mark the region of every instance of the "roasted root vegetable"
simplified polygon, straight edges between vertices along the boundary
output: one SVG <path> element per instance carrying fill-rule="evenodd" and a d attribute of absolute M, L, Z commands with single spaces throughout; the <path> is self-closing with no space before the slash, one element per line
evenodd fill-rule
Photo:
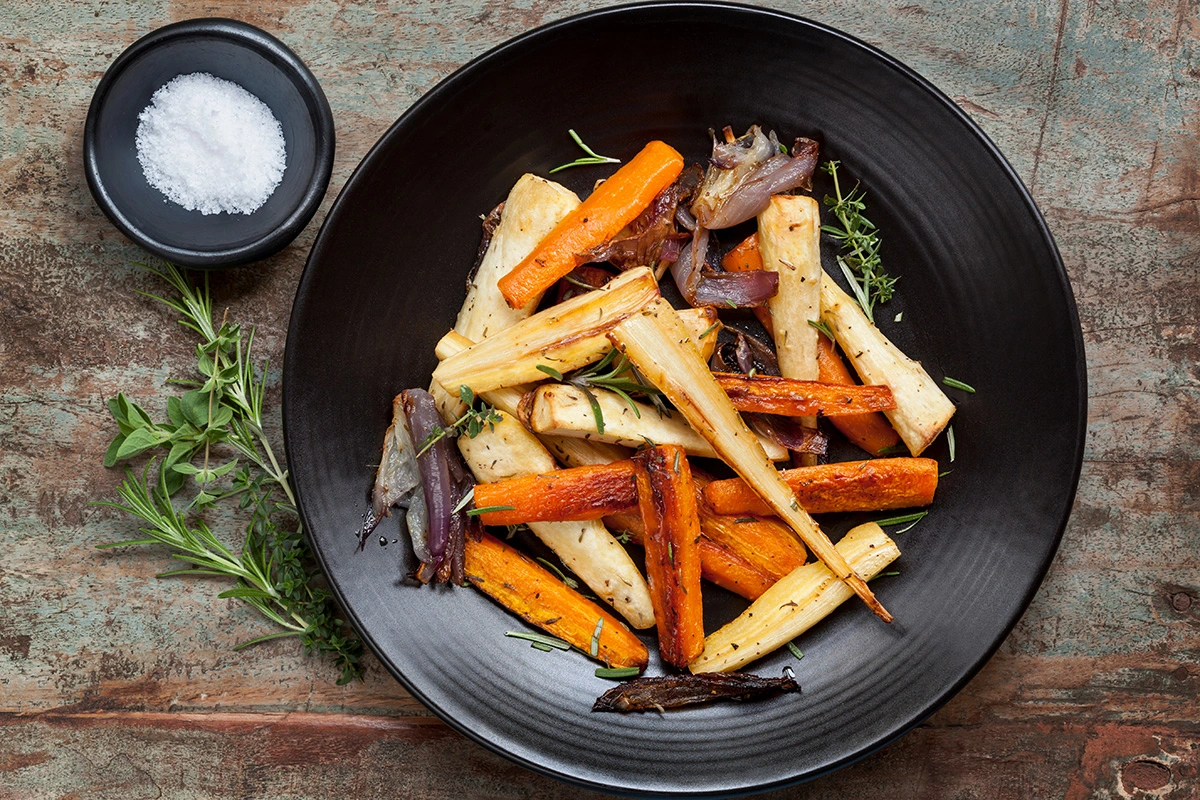
<path fill-rule="evenodd" d="M 701 512 L 702 535 L 699 545 L 701 564 L 701 578 L 749 600 L 755 599 L 773 583 L 775 579 L 710 539 L 703 534 L 703 512 Z M 605 517 L 604 522 L 609 529 L 617 532 L 624 538 L 641 546 L 644 539 L 640 514 L 622 512 Z"/>
<path fill-rule="evenodd" d="M 718 514 L 704 498 L 701 486 L 709 482 L 697 476 L 696 482 L 697 500 L 702 532 L 706 538 L 768 577 L 773 582 L 807 561 L 807 552 L 787 527 L 773 519 L 762 519 L 746 515 L 738 516 Z"/>
<path fill-rule="evenodd" d="M 611 349 L 604 335 L 617 322 L 642 308 L 659 294 L 657 284 L 649 268 L 636 268 L 625 272 L 603 287 L 571 299 L 533 315 L 441 361 L 432 378 L 453 395 L 460 385 L 467 385 L 477 393 L 543 380 L 547 374 L 538 365 L 562 372 L 574 370 L 599 360 Z"/>
<path fill-rule="evenodd" d="M 666 709 L 705 704 L 721 700 L 749 701 L 784 693 L 800 693 L 800 687 L 793 677 L 766 678 L 753 675 L 737 673 L 731 674 L 716 673 L 703 675 L 676 675 L 638 678 L 624 683 L 607 691 L 595 701 L 592 710 L 609 712 L 662 711 Z"/>
<path fill-rule="evenodd" d="M 465 550 L 465 576 L 468 581 L 503 606 L 531 624 L 565 641 L 609 666 L 644 668 L 648 661 L 648 652 L 644 644 L 611 614 L 569 588 L 549 572 L 515 549 L 486 533 L 479 542 L 468 539 Z"/>
<path fill-rule="evenodd" d="M 676 151 L 661 141 L 651 141 L 643 150 L 595 189 L 582 204 L 560 221 L 529 255 L 499 280 L 499 290 L 512 308 L 523 307 L 580 264 L 590 260 L 588 253 L 614 237 L 646 208 L 657 195 L 678 177 L 683 168 L 683 157 Z"/>
<path fill-rule="evenodd" d="M 701 577 L 717 586 L 750 600 L 757 599 L 776 579 L 764 573 L 739 556 L 735 555 L 716 543 L 702 536 L 699 546 L 701 561 Z"/>
<path fill-rule="evenodd" d="M 583 437 L 590 441 L 608 442 L 634 448 L 649 442 L 680 445 L 690 456 L 717 457 L 711 444 L 678 415 L 665 416 L 649 404 L 628 400 L 614 392 L 595 388 L 586 390 L 572 385 L 554 383 L 537 386 L 522 407 L 526 412 L 526 423 L 538 434 Z M 771 461 L 783 461 L 789 457 L 788 451 L 768 438 L 759 436 L 761 445 Z M 599 418 L 592 404 L 593 399 L 600 410 Z"/>
<path fill-rule="evenodd" d="M 802 417 L 809 417 L 819 414 L 830 417 L 893 409 L 896 403 L 888 386 L 844 386 L 763 375 L 748 376 L 734 373 L 713 373 L 716 380 L 729 396 L 735 408 L 743 411 Z"/>
<path fill-rule="evenodd" d="M 896 409 L 883 412 L 913 456 L 917 456 L 927 448 L 946 427 L 955 411 L 955 406 L 919 363 L 909 358 L 869 321 L 856 302 L 827 275 L 823 275 L 821 283 L 821 317 L 834 335 L 840 348 L 865 384 L 886 384 L 891 388 L 896 402 Z"/>
<path fill-rule="evenodd" d="M 877 455 L 900 443 L 900 438 L 886 418 L 880 413 L 867 413 L 831 418 L 831 423 L 854 444 L 872 455 Z M 819 380 L 824 383 L 848 386 L 856 385 L 854 378 L 837 352 L 831 340 L 823 335 L 818 338 L 818 354 Z"/>
<path fill-rule="evenodd" d="M 662 445 L 642 450 L 633 457 L 646 554 L 646 572 L 656 619 L 660 653 L 665 662 L 683 668 L 702 652 L 704 637 L 700 581 L 701 571 L 699 547 L 701 535 L 695 495 L 688 461 L 683 449 L 676 446 Z"/>
<path fill-rule="evenodd" d="M 692 673 L 729 672 L 740 668 L 774 651 L 810 628 L 852 596 L 852 592 L 823 563 L 815 562 L 800 567 L 778 581 L 749 606 L 739 617 L 707 637 L 703 653 L 688 666 Z M 867 523 L 849 531 L 838 544 L 837 549 L 857 573 L 869 580 L 900 556 L 899 548 L 875 523 Z"/>
<path fill-rule="evenodd" d="M 600 598 L 611 606 L 636 628 L 646 628 L 654 624 L 653 609 L 648 588 L 637 567 L 626 551 L 597 519 L 579 521 L 536 521 L 529 524 L 530 530 L 540 539 Z M 477 480 L 475 507 L 485 507 L 478 494 L 482 488 L 497 482 L 519 481 L 532 472 L 553 475 L 556 463 L 540 442 L 513 417 L 500 413 L 500 420 L 483 430 L 474 437 L 458 437 L 458 447 Z"/>
<path fill-rule="evenodd" d="M 500 293 L 497 284 L 500 278 L 510 272 L 514 266 L 522 262 L 557 224 L 580 205 L 579 199 L 573 192 L 554 182 L 531 174 L 526 174 L 518 179 L 505 200 L 499 223 L 496 227 L 481 262 L 468 284 L 466 297 L 453 329 L 474 341 L 479 341 L 531 315 L 541 296 L 540 292 L 531 296 L 525 304 L 514 308 L 509 306 Z"/>
<path fill-rule="evenodd" d="M 610 464 L 580 467 L 480 484 L 475 487 L 474 501 L 477 508 L 499 507 L 504 509 L 481 514 L 480 518 L 485 525 L 500 526 L 533 522 L 591 520 L 634 509 L 637 505 L 637 490 L 633 464 L 629 459 Z"/>
<path fill-rule="evenodd" d="M 800 508 L 791 489 L 784 483 L 759 444 L 693 347 L 673 333 L 679 325 L 675 311 L 661 298 L 615 326 L 609 334 L 614 343 L 633 363 L 647 380 L 663 392 L 694 428 L 710 441 L 718 455 L 752 486 L 778 516 L 791 527 L 815 555 L 860 596 L 876 614 L 887 622 L 892 617 L 876 599 L 864 580 L 853 571 L 809 515 Z"/>
<path fill-rule="evenodd" d="M 884 458 L 852 462 L 842 462 L 783 470 L 779 476 L 792 491 L 796 502 L 810 514 L 875 511 L 926 506 L 932 503 L 938 482 L 938 464 L 936 460 L 924 458 Z M 766 515 L 774 512 L 743 479 L 735 478 L 710 482 L 704 488 L 704 497 L 716 513 L 727 515 Z"/>

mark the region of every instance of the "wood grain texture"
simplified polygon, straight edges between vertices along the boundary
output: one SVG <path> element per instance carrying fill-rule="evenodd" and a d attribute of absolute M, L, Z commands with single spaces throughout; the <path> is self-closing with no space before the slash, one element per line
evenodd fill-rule
<path fill-rule="evenodd" d="M 80 169 L 82 123 L 91 92 L 107 65 L 134 39 L 167 22 L 212 14 L 243 19 L 276 34 L 308 62 L 329 96 L 337 126 L 339 155 L 322 212 L 292 246 L 259 266 L 212 276 L 217 303 L 256 327 L 262 352 L 280 364 L 292 294 L 322 215 L 359 159 L 399 114 L 439 79 L 496 43 L 543 22 L 605 3 L 538 0 L 402 2 L 36 2 L 16 0 L 0 11 L 0 316 L 0 798 L 305 797 L 568 798 L 588 794 L 512 766 L 441 725 L 371 661 L 366 684 L 337 688 L 333 669 L 281 641 L 234 653 L 231 646 L 264 631 L 251 611 L 212 597 L 220 589 L 207 581 L 155 581 L 166 559 L 149 551 L 99 553 L 92 545 L 129 536 L 129 522 L 87 501 L 112 496 L 121 475 L 100 465 L 112 429 L 103 402 L 120 388 L 159 411 L 170 391 L 165 381 L 188 370 L 192 343 L 161 309 L 134 292 L 155 284 L 129 264 L 142 254 L 111 228 L 91 201 Z M 941 87 L 993 137 L 1034 194 L 1057 239 L 1076 293 L 1087 348 L 1090 412 L 1086 456 L 1075 512 L 1052 570 L 1026 616 L 985 669 L 948 705 L 903 739 L 833 776 L 767 796 L 778 798 L 1192 798 L 1200 795 L 1200 332 L 1200 64 L 1200 13 L 1194 0 L 1140 3 L 833 0 L 828 3 L 773 2 L 768 5 L 815 17 L 886 49 Z M 277 375 L 270 403 L 277 435 Z"/>

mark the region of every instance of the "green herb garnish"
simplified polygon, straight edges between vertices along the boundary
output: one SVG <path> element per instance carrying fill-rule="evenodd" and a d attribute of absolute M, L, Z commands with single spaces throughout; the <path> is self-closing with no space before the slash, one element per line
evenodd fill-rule
<path fill-rule="evenodd" d="M 948 377 L 943 377 L 942 381 L 944 385 L 964 391 L 972 394 L 976 393 L 976 389 L 965 383 L 956 379 Z"/>
<path fill-rule="evenodd" d="M 600 667 L 595 670 L 595 676 L 600 678 L 615 679 L 621 679 L 638 676 L 641 670 L 637 667 L 622 667 L 618 668 L 606 667 Z"/>
<path fill-rule="evenodd" d="M 470 509 L 465 512 L 467 516 L 477 516 L 483 514 L 504 511 L 510 511 L 515 510 L 516 507 L 504 505 L 495 505 Z"/>
<path fill-rule="evenodd" d="M 547 365 L 538 364 L 535 368 L 540 371 L 548 375 L 555 380 L 560 382 L 563 380 L 563 376 L 561 372 Z"/>
<path fill-rule="evenodd" d="M 579 585 L 577 581 L 569 577 L 559 568 L 551 562 L 546 559 L 541 557 L 534 559 L 559 577 L 562 582 L 571 589 L 578 589 Z"/>
<path fill-rule="evenodd" d="M 895 532 L 895 534 L 903 533 L 914 527 L 917 523 L 928 515 L 928 510 L 907 515 L 898 516 L 876 521 L 876 524 L 881 527 L 886 526 L 905 525 L 907 526 Z"/>
<path fill-rule="evenodd" d="M 949 452 L 949 458 L 951 462 L 955 462 L 956 452 L 956 443 L 953 425 L 947 426 L 947 440 Z"/>
<path fill-rule="evenodd" d="M 850 282 L 855 295 L 868 319 L 874 322 L 873 309 L 876 304 L 886 303 L 893 296 L 896 279 L 887 275 L 882 268 L 879 252 L 880 241 L 876 227 L 865 215 L 865 194 L 857 185 L 844 196 L 840 186 L 837 169 L 840 162 L 827 160 L 821 167 L 833 180 L 834 196 L 825 195 L 824 202 L 840 225 L 823 225 L 821 229 L 836 241 L 844 252 L 837 260 Z"/>
<path fill-rule="evenodd" d="M 599 651 L 599 640 L 604 624 L 604 620 L 601 616 L 597 621 L 594 631 L 591 638 L 589 650 L 591 656 L 594 658 L 598 657 Z"/>
<path fill-rule="evenodd" d="M 793 656 L 798 660 L 804 659 L 804 654 L 800 648 L 793 641 L 789 641 L 786 646 Z"/>
<path fill-rule="evenodd" d="M 700 334 L 699 333 L 698 339 L 704 339 L 720 326 L 721 322 L 719 321 L 715 322 L 707 328 Z"/>
<path fill-rule="evenodd" d="M 902 444 L 899 444 L 883 448 L 882 448 L 877 451 L 877 455 L 894 455 L 908 452 L 906 446 Z"/>
<path fill-rule="evenodd" d="M 592 390 L 597 388 L 609 390 L 619 395 L 640 420 L 641 414 L 631 395 L 641 395 L 650 400 L 662 414 L 670 415 L 661 399 L 661 391 L 643 380 L 625 356 L 612 348 L 601 360 L 586 368 L 559 379 L 582 390 L 589 401 L 599 435 L 605 432 L 605 422 L 598 399 Z"/>
<path fill-rule="evenodd" d="M 569 129 L 568 134 L 573 140 L 588 156 L 579 158 L 574 161 L 561 165 L 550 170 L 548 174 L 553 174 L 572 167 L 588 165 L 593 165 L 609 163 L 621 163 L 620 159 L 609 157 L 601 156 L 596 153 L 587 145 L 583 142 L 579 136 L 573 129 Z"/>
<path fill-rule="evenodd" d="M 526 640 L 542 646 L 565 651 L 571 649 L 571 645 L 567 642 L 558 638 L 539 633 L 518 631 L 514 631 L 510 630 L 505 632 L 504 636 L 519 639 Z"/>
<path fill-rule="evenodd" d="M 207 272 L 202 285 L 197 287 L 174 266 L 166 262 L 161 270 L 139 264 L 169 284 L 177 294 L 167 298 L 140 291 L 183 315 L 178 322 L 200 336 L 196 351 L 199 380 L 176 381 L 190 389 L 167 400 L 167 422 L 158 422 L 122 393 L 108 403 L 120 430 L 105 456 L 105 466 L 162 448 L 166 453 L 161 460 L 152 457 L 139 475 L 129 468 L 118 490 L 121 501 L 94 503 L 128 513 L 142 521 L 141 538 L 98 546 L 103 548 L 163 544 L 189 567 L 160 573 L 159 577 L 192 575 L 233 579 L 237 584 L 217 596 L 242 600 L 281 629 L 238 645 L 237 649 L 272 639 L 296 635 L 309 653 L 325 653 L 341 670 L 339 685 L 361 677 L 361 643 L 345 626 L 315 564 L 299 520 L 289 478 L 264 431 L 265 363 L 256 371 L 250 357 L 254 334 L 223 318 L 218 326 L 214 321 Z M 245 528 L 239 553 L 230 547 L 208 525 L 203 514 L 222 501 L 229 501 L 219 517 L 223 523 L 240 517 Z M 214 462 L 218 450 L 231 451 L 236 457 L 218 466 Z M 189 501 L 181 499 L 189 475 L 196 488 Z M 157 464 L 157 478 L 149 474 Z"/>
<path fill-rule="evenodd" d="M 823 320 L 808 320 L 807 324 L 817 330 L 828 338 L 831 342 L 836 340 L 831 330 Z"/>
<path fill-rule="evenodd" d="M 502 417 L 495 408 L 485 402 L 478 400 L 473 391 L 467 385 L 461 385 L 459 391 L 460 398 L 467 408 L 461 417 L 447 427 L 435 426 L 423 441 L 416 455 L 420 457 L 432 447 L 435 443 L 444 438 L 453 438 L 465 433 L 470 438 L 476 438 L 485 428 L 494 429 L 494 425 L 502 421 Z"/>

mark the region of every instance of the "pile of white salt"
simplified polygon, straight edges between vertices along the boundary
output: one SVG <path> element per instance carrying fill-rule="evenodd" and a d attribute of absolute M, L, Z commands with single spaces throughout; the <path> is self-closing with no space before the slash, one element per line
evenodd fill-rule
<path fill-rule="evenodd" d="M 281 182 L 286 164 L 285 142 L 281 125 L 267 105 L 239 85 L 202 72 L 176 77 L 155 92 L 150 103 L 139 115 L 136 142 L 137 156 L 147 181 L 174 203 L 206 215 L 224 212 L 250 214 L 262 206 Z"/>

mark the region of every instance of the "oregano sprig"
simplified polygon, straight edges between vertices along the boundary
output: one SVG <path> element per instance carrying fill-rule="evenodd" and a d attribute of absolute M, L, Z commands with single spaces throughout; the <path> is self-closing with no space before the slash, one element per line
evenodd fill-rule
<path fill-rule="evenodd" d="M 187 575 L 234 579 L 235 585 L 217 596 L 244 601 L 281 629 L 238 645 L 238 649 L 267 640 L 296 635 L 308 652 L 327 653 L 341 670 L 339 685 L 361 677 L 361 643 L 346 628 L 315 564 L 297 516 L 295 498 L 288 476 L 263 428 L 266 362 L 256 371 L 250 357 L 254 337 L 223 316 L 218 325 L 214 320 L 207 273 L 200 287 L 167 262 L 159 269 L 140 264 L 176 290 L 170 297 L 140 292 L 180 313 L 179 323 L 197 334 L 197 379 L 173 381 L 191 388 L 167 400 L 167 421 L 155 421 L 142 407 L 121 393 L 107 403 L 119 429 L 105 456 L 106 467 L 149 453 L 163 453 L 148 460 L 140 474 L 129 468 L 118 491 L 120 502 L 100 502 L 95 504 L 118 509 L 142 521 L 142 537 L 98 546 L 102 548 L 162 544 L 186 567 L 161 573 L 159 577 Z M 206 524 L 204 511 L 221 501 L 235 501 L 245 525 L 240 551 L 236 552 Z M 227 460 L 217 459 L 218 451 L 234 456 Z M 195 490 L 183 491 L 190 476 Z"/>

